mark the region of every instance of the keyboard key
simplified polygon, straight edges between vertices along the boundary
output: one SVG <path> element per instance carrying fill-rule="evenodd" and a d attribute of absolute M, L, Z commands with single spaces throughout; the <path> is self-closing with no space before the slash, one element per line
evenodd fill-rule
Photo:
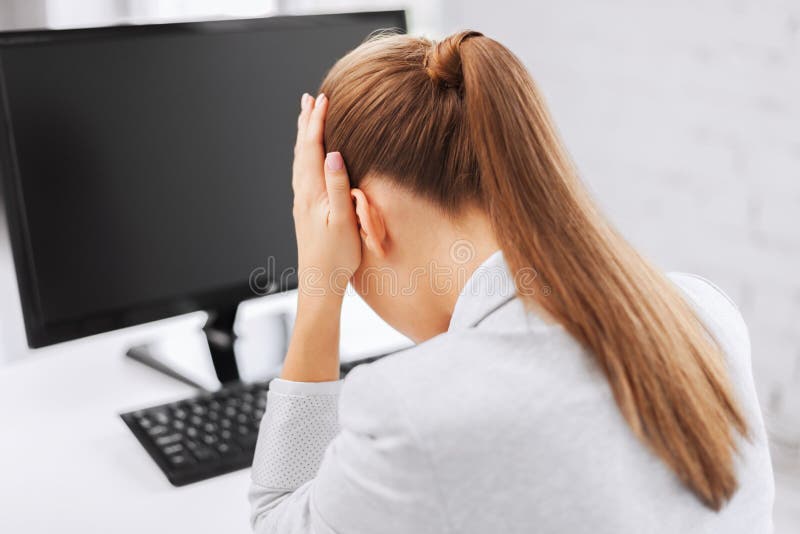
<path fill-rule="evenodd" d="M 168 424 L 169 420 L 168 414 L 162 411 L 154 414 L 153 415 L 154 418 L 156 422 L 162 425 L 164 425 Z"/>
<path fill-rule="evenodd" d="M 231 444 L 227 443 L 220 443 L 216 445 L 217 452 L 221 455 L 226 455 L 238 452 L 238 448 L 234 448 Z"/>
<path fill-rule="evenodd" d="M 214 452 L 208 447 L 204 445 L 194 441 L 186 441 L 186 446 L 199 461 L 206 461 L 215 458 Z"/>
<path fill-rule="evenodd" d="M 186 454 L 180 453 L 181 454 L 176 454 L 168 457 L 169 462 L 175 467 L 179 467 L 184 466 L 193 462 Z"/>
<path fill-rule="evenodd" d="M 153 437 L 157 437 L 166 434 L 168 431 L 167 427 L 162 425 L 155 425 L 157 426 L 153 426 L 149 429 L 148 430 L 148 434 Z"/>
<path fill-rule="evenodd" d="M 172 455 L 181 452 L 183 452 L 184 448 L 182 443 L 176 443 L 166 446 L 161 450 L 168 455 Z"/>
<path fill-rule="evenodd" d="M 156 445 L 163 448 L 164 446 L 172 444 L 181 441 L 182 437 L 179 433 L 174 433 L 166 435 L 156 438 L 155 441 Z"/>

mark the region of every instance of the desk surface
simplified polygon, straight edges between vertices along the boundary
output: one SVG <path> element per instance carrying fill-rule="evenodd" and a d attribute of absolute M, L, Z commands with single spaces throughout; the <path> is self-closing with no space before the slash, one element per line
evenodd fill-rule
<path fill-rule="evenodd" d="M 124 357 L 125 349 L 135 341 L 178 330 L 193 330 L 202 324 L 202 316 L 188 317 L 52 347 L 0 369 L 0 533 L 151 533 L 170 532 L 193 533 L 249 533 L 247 493 L 250 471 L 244 470 L 180 488 L 172 487 L 117 414 L 192 395 L 195 390 Z M 343 341 L 363 338 L 365 329 L 385 341 L 403 341 L 357 303 L 351 303 L 343 330 Z"/>
<path fill-rule="evenodd" d="M 192 389 L 124 358 L 121 352 L 66 350 L 59 353 L 12 365 L 0 372 L 0 420 L 4 426 L 0 458 L 0 532 L 97 532 L 142 533 L 146 532 L 249 533 L 247 500 L 248 472 L 242 471 L 181 488 L 172 487 L 118 416 L 119 412 L 191 395 Z"/>

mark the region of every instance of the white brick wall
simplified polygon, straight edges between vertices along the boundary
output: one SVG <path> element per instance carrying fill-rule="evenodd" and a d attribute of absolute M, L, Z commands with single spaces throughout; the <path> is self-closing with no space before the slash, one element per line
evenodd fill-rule
<path fill-rule="evenodd" d="M 800 391 L 800 3 L 795 0 L 676 0 L 671 2 L 611 0 L 527 1 L 445 0 L 445 32 L 468 27 L 478 29 L 510 46 L 526 63 L 548 99 L 559 128 L 584 177 L 609 216 L 630 240 L 663 268 L 700 273 L 717 282 L 738 302 L 751 328 L 755 374 L 763 400 L 775 383 L 793 377 Z"/>

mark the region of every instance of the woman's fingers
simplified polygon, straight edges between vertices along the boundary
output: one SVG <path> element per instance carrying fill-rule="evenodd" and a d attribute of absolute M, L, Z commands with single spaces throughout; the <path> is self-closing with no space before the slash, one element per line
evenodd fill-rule
<path fill-rule="evenodd" d="M 324 122 L 328 104 L 328 99 L 324 94 L 320 94 L 317 98 L 315 102 L 308 121 L 305 131 L 306 142 L 310 145 L 322 145 L 324 129 Z"/>
<path fill-rule="evenodd" d="M 327 154 L 325 161 L 325 181 L 329 204 L 330 217 L 332 221 L 345 221 L 352 220 L 354 215 L 354 209 L 350 193 L 350 184 L 349 179 L 342 156 L 339 152 L 332 152 Z"/>
<path fill-rule="evenodd" d="M 298 130 L 297 134 L 296 147 L 298 147 L 305 138 L 305 134 L 309 118 L 314 107 L 314 98 L 307 93 L 304 93 L 301 98 L 301 111 L 298 117 L 298 124 L 297 126 Z"/>
<path fill-rule="evenodd" d="M 355 211 L 351 198 L 348 174 L 340 152 L 332 152 L 326 156 L 324 149 L 324 127 L 328 101 L 322 94 L 314 101 L 304 98 L 298 124 L 298 137 L 296 145 L 293 172 L 294 203 L 293 210 L 298 247 L 298 271 L 304 274 L 310 266 L 320 271 L 325 275 L 316 281 L 300 275 L 300 293 L 307 295 L 326 295 L 340 300 L 347 282 L 361 262 L 361 244 Z"/>
<path fill-rule="evenodd" d="M 327 102 L 322 94 L 316 99 L 305 93 L 301 98 L 301 110 L 298 120 L 298 133 L 295 148 L 292 185 L 296 195 L 300 194 L 305 197 L 312 198 L 324 193 L 325 187 L 322 170 L 324 156 L 321 123 L 324 124 L 324 114 L 327 108 Z M 315 133 L 310 133 L 313 128 Z"/>

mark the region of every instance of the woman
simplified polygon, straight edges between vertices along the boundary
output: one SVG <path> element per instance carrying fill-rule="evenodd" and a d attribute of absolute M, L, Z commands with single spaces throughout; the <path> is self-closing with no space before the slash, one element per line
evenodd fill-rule
<path fill-rule="evenodd" d="M 300 279 L 296 324 L 281 378 L 273 381 L 253 467 L 252 520 L 256 532 L 303 533 L 682 533 L 709 532 L 754 534 L 771 531 L 773 484 L 767 444 L 752 380 L 748 331 L 734 304 L 717 287 L 692 275 L 663 275 L 636 253 L 598 214 L 563 150 L 536 87 L 517 58 L 500 44 L 476 32 L 462 32 L 437 43 L 409 36 L 378 36 L 339 60 L 324 81 L 319 98 L 302 97 L 293 176 Z M 347 280 L 380 316 L 419 344 L 414 348 L 355 369 L 343 382 L 339 380 L 338 341 L 341 304 Z"/>

